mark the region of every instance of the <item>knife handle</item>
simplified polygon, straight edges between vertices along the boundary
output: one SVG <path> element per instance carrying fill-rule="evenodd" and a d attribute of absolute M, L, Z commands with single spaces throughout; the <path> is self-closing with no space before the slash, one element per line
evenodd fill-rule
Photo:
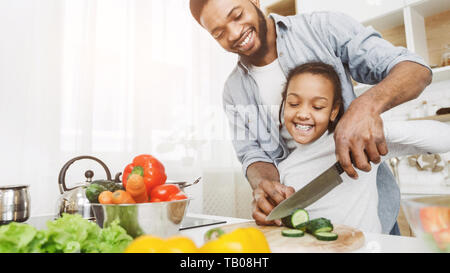
<path fill-rule="evenodd" d="M 340 174 L 344 173 L 344 170 L 339 162 L 336 162 L 334 165 L 334 166 L 338 172 Z"/>

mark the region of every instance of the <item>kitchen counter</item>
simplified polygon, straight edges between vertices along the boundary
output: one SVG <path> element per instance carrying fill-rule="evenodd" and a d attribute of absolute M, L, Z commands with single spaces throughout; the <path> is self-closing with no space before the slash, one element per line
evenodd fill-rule
<path fill-rule="evenodd" d="M 364 232 L 365 240 L 365 245 L 354 253 L 429 253 L 431 252 L 421 239 L 413 237 L 398 236 L 370 233 L 369 233 Z M 190 237 L 198 246 L 202 245 L 204 242 L 203 236 L 206 231 L 213 227 L 238 223 L 248 222 L 252 220 L 245 219 L 226 217 L 197 214 L 188 214 L 189 216 L 208 219 L 222 220 L 227 222 L 224 224 L 219 224 L 211 226 L 201 227 L 192 229 L 182 230 L 180 234 Z"/>
<path fill-rule="evenodd" d="M 424 243 L 420 239 L 412 237 L 396 236 L 364 232 L 365 239 L 365 243 L 363 247 L 355 252 L 358 253 L 426 253 L 430 251 Z M 226 223 L 205 226 L 185 229 L 180 231 L 180 234 L 189 237 L 195 242 L 198 247 L 204 244 L 204 233 L 211 228 L 226 225 L 248 222 L 252 220 L 246 219 L 218 216 L 191 213 L 187 213 L 187 217 L 207 219 L 211 220 L 226 221 Z M 41 216 L 39 217 L 32 217 L 25 223 L 30 224 L 39 229 L 46 229 L 46 222 L 54 218 L 51 216 Z"/>

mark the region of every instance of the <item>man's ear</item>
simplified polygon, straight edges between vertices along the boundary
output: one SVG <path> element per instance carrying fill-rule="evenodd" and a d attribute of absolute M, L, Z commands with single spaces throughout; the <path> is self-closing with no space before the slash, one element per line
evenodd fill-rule
<path fill-rule="evenodd" d="M 259 8 L 260 8 L 260 1 L 258 0 L 250 0 L 251 2 Z"/>

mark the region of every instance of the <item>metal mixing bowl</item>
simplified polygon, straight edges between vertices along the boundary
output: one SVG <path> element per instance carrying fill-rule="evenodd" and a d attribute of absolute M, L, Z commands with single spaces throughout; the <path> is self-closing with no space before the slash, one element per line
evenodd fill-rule
<path fill-rule="evenodd" d="M 118 205 L 108 204 L 91 204 L 93 209 L 97 224 L 101 227 L 108 227 L 114 221 L 118 219 L 120 224 L 127 232 L 131 236 L 135 238 L 141 235 L 146 234 L 167 238 L 178 233 L 183 219 L 187 211 L 187 208 L 191 199 L 163 202 L 146 203 L 132 204 L 122 204 Z"/>
<path fill-rule="evenodd" d="M 435 196 L 407 199 L 402 201 L 404 212 L 415 236 L 422 239 L 430 248 L 433 252 L 450 252 L 450 195 L 441 195 L 439 196 Z"/>

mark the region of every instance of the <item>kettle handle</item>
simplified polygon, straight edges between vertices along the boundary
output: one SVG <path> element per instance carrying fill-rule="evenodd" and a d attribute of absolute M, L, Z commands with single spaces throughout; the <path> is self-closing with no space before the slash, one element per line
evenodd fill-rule
<path fill-rule="evenodd" d="M 77 187 L 71 188 L 67 188 L 66 186 L 65 179 L 66 173 L 69 167 L 76 161 L 84 159 L 90 159 L 96 161 L 103 167 L 105 171 L 107 176 L 107 180 L 111 180 L 111 174 L 106 164 L 99 159 L 95 157 L 91 156 L 79 156 L 68 161 L 62 168 L 60 172 L 58 177 L 58 181 L 59 189 L 62 195 L 65 191 L 67 191 L 73 189 Z"/>

